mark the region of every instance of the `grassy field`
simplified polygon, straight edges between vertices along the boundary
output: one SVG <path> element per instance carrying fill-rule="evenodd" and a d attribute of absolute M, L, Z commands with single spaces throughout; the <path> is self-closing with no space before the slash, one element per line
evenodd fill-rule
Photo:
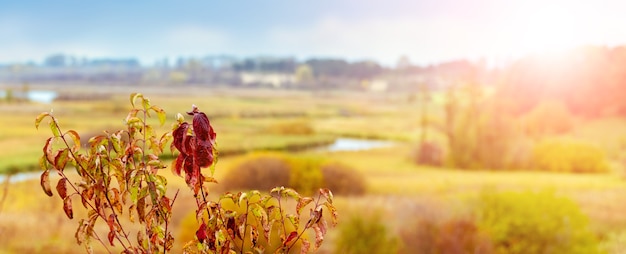
<path fill-rule="evenodd" d="M 405 220 L 426 214 L 449 216 L 465 213 L 481 193 L 505 190 L 538 191 L 548 190 L 573 199 L 588 217 L 594 232 L 610 245 L 619 239 L 610 235 L 626 235 L 626 182 L 621 164 L 626 146 L 626 119 L 615 118 L 581 122 L 567 136 L 592 142 L 606 150 L 614 167 L 611 172 L 598 174 L 575 174 L 532 171 L 513 171 L 465 170 L 419 166 L 413 163 L 411 154 L 419 133 L 419 114 L 414 103 L 403 100 L 402 95 L 389 95 L 358 93 L 320 93 L 293 91 L 208 90 L 196 89 L 188 93 L 166 90 L 142 92 L 167 112 L 168 124 L 157 129 L 159 133 L 168 131 L 176 113 L 188 111 L 194 103 L 209 115 L 218 135 L 219 150 L 228 155 L 221 157 L 217 166 L 216 177 L 219 181 L 239 158 L 239 153 L 255 150 L 294 150 L 327 143 L 339 136 L 388 139 L 397 141 L 397 146 L 363 151 L 339 152 L 298 151 L 300 153 L 321 153 L 329 158 L 350 165 L 366 177 L 368 190 L 366 195 L 358 197 L 337 197 L 337 205 L 343 219 L 364 209 L 377 208 L 392 216 L 389 226 L 397 232 Z M 128 96 L 125 91 L 110 94 L 107 100 L 85 101 L 63 101 L 50 104 L 0 104 L 3 123 L 0 127 L 0 172 L 34 170 L 44 142 L 50 131 L 45 128 L 34 129 L 34 117 L 41 112 L 53 110 L 63 128 L 76 130 L 85 135 L 93 135 L 104 129 L 119 129 L 129 107 Z M 0 198 L 6 194 L 6 199 L 0 208 L 0 253 L 67 253 L 84 252 L 73 239 L 77 221 L 67 221 L 62 211 L 60 199 L 45 196 L 36 179 L 13 183 L 0 190 Z M 189 229 L 182 228 L 183 218 L 195 207 L 182 178 L 172 175 L 168 168 L 161 172 L 168 178 L 170 192 L 181 190 L 174 212 L 173 231 L 176 235 Z M 308 134 L 283 134 L 273 131 L 275 126 L 295 122 L 309 124 L 316 132 Z M 332 231 L 323 250 L 331 251 L 337 233 Z M 444 139 L 432 129 L 433 139 Z M 90 90 L 77 90 L 86 94 Z"/>

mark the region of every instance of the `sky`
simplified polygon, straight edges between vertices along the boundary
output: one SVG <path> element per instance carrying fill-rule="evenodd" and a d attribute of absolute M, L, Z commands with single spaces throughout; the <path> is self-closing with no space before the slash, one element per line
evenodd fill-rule
<path fill-rule="evenodd" d="M 585 45 L 604 45 L 613 46 L 626 44 L 626 1 L 589 0 L 376 0 L 180 0 L 89 1 L 67 0 L 18 0 L 12 1 L 0 0 L 0 63 L 33 61 L 39 63 L 48 55 L 59 53 L 91 58 L 104 57 L 137 58 L 144 64 L 151 64 L 164 58 L 195 57 L 226 54 L 241 57 L 269 56 L 292 57 L 303 60 L 310 58 L 344 58 L 352 61 L 373 60 L 392 67 L 401 56 L 406 56 L 415 64 L 428 64 L 463 58 L 472 60 L 505 61 L 533 52 L 550 53 Z"/>

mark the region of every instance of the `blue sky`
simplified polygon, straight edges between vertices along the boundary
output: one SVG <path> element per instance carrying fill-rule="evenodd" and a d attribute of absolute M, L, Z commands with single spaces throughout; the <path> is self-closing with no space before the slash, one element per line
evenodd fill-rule
<path fill-rule="evenodd" d="M 48 54 L 63 53 L 88 57 L 136 57 L 148 65 L 163 57 L 196 56 L 227 54 L 238 56 L 291 56 L 301 59 L 313 57 L 340 57 L 352 60 L 375 60 L 391 66 L 402 55 L 406 55 L 414 62 L 423 64 L 461 58 L 509 59 L 531 52 L 553 52 L 585 44 L 604 45 L 617 45 L 626 43 L 626 16 L 621 14 L 626 7 L 621 1 L 529 0 L 413 0 L 317 0 L 313 1 L 285 0 L 203 0 L 162 1 L 158 0 L 112 1 L 43 0 L 0 0 L 0 63 L 32 61 L 39 62 Z"/>

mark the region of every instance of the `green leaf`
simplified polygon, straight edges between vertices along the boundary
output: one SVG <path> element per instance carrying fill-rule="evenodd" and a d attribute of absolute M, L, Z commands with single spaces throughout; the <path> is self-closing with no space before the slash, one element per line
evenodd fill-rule
<path fill-rule="evenodd" d="M 49 169 L 49 165 L 50 165 L 48 161 L 47 160 L 46 155 L 42 155 L 42 157 L 40 157 L 39 162 L 40 168 L 44 170 L 48 170 Z"/>
<path fill-rule="evenodd" d="M 164 124 L 166 120 L 166 114 L 164 110 L 156 106 L 152 106 L 151 109 L 154 110 L 157 115 L 158 118 L 161 126 L 164 125 Z"/>
<path fill-rule="evenodd" d="M 129 188 L 130 194 L 130 195 L 132 203 L 136 203 L 138 199 L 139 187 L 138 185 L 133 185 Z"/>
<path fill-rule="evenodd" d="M 250 209 L 253 215 L 258 218 L 267 217 L 267 215 L 264 209 L 259 204 L 255 204 L 251 206 Z"/>
<path fill-rule="evenodd" d="M 143 98 L 143 95 L 140 93 L 131 93 L 130 98 L 131 106 L 132 104 L 133 108 L 135 107 L 135 103 L 137 98 Z"/>
<path fill-rule="evenodd" d="M 37 130 L 39 128 L 37 127 L 41 124 L 40 123 L 45 117 L 49 116 L 53 117 L 48 112 L 44 112 L 40 114 L 36 117 L 35 122 L 35 126 Z"/>
<path fill-rule="evenodd" d="M 55 138 L 56 137 L 60 137 L 61 135 L 61 133 L 57 124 L 55 120 L 53 118 L 53 121 L 50 121 L 50 128 Z"/>
<path fill-rule="evenodd" d="M 286 216 L 288 219 L 292 224 L 295 228 L 297 231 L 299 227 L 299 217 L 297 215 L 291 214 L 287 214 Z"/>
<path fill-rule="evenodd" d="M 79 150 L 81 146 L 80 137 L 78 133 L 74 130 L 70 130 L 66 132 L 65 135 L 70 135 L 74 144 L 73 151 L 77 151 Z"/>
<path fill-rule="evenodd" d="M 270 192 L 270 194 L 273 194 L 275 192 L 279 194 L 281 193 L 281 191 L 285 189 L 285 188 L 281 186 L 282 187 L 277 187 L 273 188 Z"/>
<path fill-rule="evenodd" d="M 143 108 L 146 112 L 151 108 L 150 101 L 149 99 L 142 96 L 142 104 Z"/>
<path fill-rule="evenodd" d="M 138 117 L 131 117 L 127 119 L 126 118 L 126 123 L 127 125 L 131 125 L 137 123 L 142 123 L 142 119 L 141 119 Z"/>
<path fill-rule="evenodd" d="M 121 134 L 119 133 L 115 133 L 110 135 L 111 145 L 112 143 L 113 148 L 116 153 L 120 153 L 122 151 L 121 146 Z"/>
<path fill-rule="evenodd" d="M 297 193 L 294 189 L 288 188 L 284 188 L 286 189 L 281 190 L 282 194 L 286 196 L 288 196 L 294 199 L 299 200 L 301 197 L 299 193 Z"/>
<path fill-rule="evenodd" d="M 69 159 L 69 151 L 68 149 L 64 149 L 60 151 L 59 151 L 55 158 L 55 162 L 54 164 L 56 169 L 60 171 L 63 171 L 65 168 Z"/>
<path fill-rule="evenodd" d="M 177 112 L 176 119 L 179 124 L 182 124 L 184 121 L 184 116 L 182 114 L 178 113 Z"/>
<path fill-rule="evenodd" d="M 248 195 L 246 194 L 248 193 L 241 193 L 240 197 L 239 195 L 238 206 L 241 206 L 241 203 L 245 200 L 247 200 Z"/>

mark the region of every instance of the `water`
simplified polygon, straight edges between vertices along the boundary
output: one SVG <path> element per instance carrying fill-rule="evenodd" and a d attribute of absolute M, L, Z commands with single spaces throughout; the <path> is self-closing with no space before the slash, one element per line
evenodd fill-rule
<path fill-rule="evenodd" d="M 42 103 L 51 103 L 57 96 L 57 92 L 53 91 L 39 90 L 33 90 L 27 92 L 26 98 L 30 101 Z"/>
<path fill-rule="evenodd" d="M 394 143 L 389 141 L 369 140 L 364 139 L 344 138 L 337 138 L 335 142 L 329 145 L 316 148 L 315 151 L 326 151 L 330 152 L 351 151 L 358 151 L 379 148 L 389 147 L 394 145 Z M 18 173 L 11 176 L 11 182 L 18 182 L 38 178 L 41 174 L 40 170 L 39 172 L 34 172 Z M 0 183 L 2 183 L 6 177 L 5 175 L 0 175 Z"/>
<path fill-rule="evenodd" d="M 30 172 L 18 173 L 11 175 L 10 180 L 10 182 L 19 182 L 27 180 L 39 178 L 42 173 L 42 171 L 38 171 L 36 172 Z M 5 175 L 0 175 L 0 184 L 4 183 L 5 180 L 7 176 Z"/>
<path fill-rule="evenodd" d="M 387 147 L 391 146 L 395 143 L 389 141 L 369 140 L 364 139 L 344 138 L 339 138 L 332 144 L 315 150 L 330 151 L 328 152 L 351 151 L 356 151 Z"/>
<path fill-rule="evenodd" d="M 48 104 L 58 97 L 58 93 L 54 91 L 44 90 L 30 90 L 26 92 L 18 91 L 13 89 L 12 96 L 16 99 L 25 99 L 29 101 Z M 7 98 L 7 91 L 0 90 L 0 98 Z"/>

